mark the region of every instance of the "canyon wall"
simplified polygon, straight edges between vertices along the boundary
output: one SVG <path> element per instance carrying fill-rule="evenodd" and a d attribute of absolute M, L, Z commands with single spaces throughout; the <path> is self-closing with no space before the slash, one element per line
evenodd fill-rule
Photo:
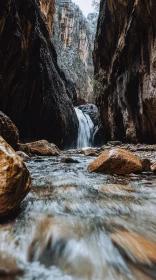
<path fill-rule="evenodd" d="M 1 0 L 0 3 L 0 110 L 7 114 L 19 129 L 20 134 L 20 138 L 26 141 L 30 140 L 45 139 L 55 143 L 61 147 L 74 144 L 77 138 L 78 122 L 75 111 L 66 88 L 67 82 L 62 71 L 60 71 L 57 62 L 57 56 L 53 45 L 51 41 L 51 31 L 54 9 L 54 1 L 48 0 L 7 0 L 9 1 Z"/>
<path fill-rule="evenodd" d="M 156 142 L 156 0 L 101 0 L 100 10 L 94 52 L 95 78 L 96 82 L 95 89 L 96 101 L 100 110 L 103 126 L 108 140 L 120 140 L 126 142 L 146 142 L 152 143 Z"/>
<path fill-rule="evenodd" d="M 76 103 L 80 99 L 86 102 L 93 102 L 93 77 L 94 71 L 92 55 L 93 48 L 96 29 L 97 19 L 97 15 L 93 13 L 88 15 L 87 20 L 83 15 L 81 11 L 77 5 L 70 0 L 56 0 L 56 10 L 54 19 L 53 30 L 53 35 L 52 39 L 56 48 L 58 56 L 58 62 L 61 69 L 62 69 L 73 88 L 73 96 L 71 96 L 72 100 Z"/>

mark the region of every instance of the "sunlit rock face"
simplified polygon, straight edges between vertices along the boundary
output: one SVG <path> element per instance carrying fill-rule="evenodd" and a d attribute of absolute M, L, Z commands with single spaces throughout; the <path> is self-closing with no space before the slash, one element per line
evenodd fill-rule
<path fill-rule="evenodd" d="M 53 17 L 55 10 L 55 0 L 40 0 L 40 7 L 42 12 L 45 16 L 48 22 L 48 24 L 51 34 L 52 32 Z"/>
<path fill-rule="evenodd" d="M 15 124 L 19 130 L 20 138 L 29 140 L 36 140 L 45 139 L 58 145 L 63 147 L 68 145 L 72 145 L 77 138 L 78 124 L 77 118 L 71 101 L 68 96 L 66 88 L 67 83 L 57 64 L 57 56 L 51 40 L 50 29 L 52 22 L 51 18 L 54 10 L 53 1 L 21 0 L 12 0 L 8 1 L 2 0 L 0 3 L 0 83 L 0 110 L 8 115 Z"/>
<path fill-rule="evenodd" d="M 67 78 L 75 89 L 75 93 L 72 98 L 74 102 L 80 98 L 88 102 L 93 102 L 94 97 L 93 94 L 93 67 L 92 52 L 93 48 L 96 29 L 97 19 L 97 15 L 93 13 L 89 14 L 87 18 L 84 17 L 81 11 L 77 5 L 70 0 L 66 1 L 58 0 L 56 2 L 56 9 L 53 28 L 53 35 L 52 39 L 56 47 L 57 52 L 58 56 L 58 61 L 60 68 L 64 71 Z"/>
<path fill-rule="evenodd" d="M 102 122 L 107 134 L 107 139 L 134 142 L 149 142 L 151 143 L 156 141 L 156 51 L 156 5 L 155 0 L 127 0 L 123 1 L 113 0 L 102 0 L 101 3 L 95 44 L 94 55 L 96 89 L 96 97 L 97 103 L 101 111 Z"/>

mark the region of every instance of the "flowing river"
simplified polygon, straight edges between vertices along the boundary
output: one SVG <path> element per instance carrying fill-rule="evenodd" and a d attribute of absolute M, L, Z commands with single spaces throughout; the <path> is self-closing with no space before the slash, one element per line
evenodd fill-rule
<path fill-rule="evenodd" d="M 32 190 L 22 204 L 20 212 L 14 220 L 0 225 L 0 249 L 6 251 L 17 260 L 18 264 L 23 271 L 23 275 L 15 278 L 8 278 L 6 279 L 31 280 L 67 280 L 88 279 L 99 280 L 106 279 L 110 280 L 135 279 L 145 280 L 156 279 L 156 266 L 152 263 L 147 265 L 141 264 L 128 258 L 112 244 L 111 237 L 114 232 L 121 230 L 123 231 L 134 232 L 152 241 L 155 241 L 156 233 L 156 176 L 149 172 L 146 172 L 141 175 L 132 174 L 127 176 L 105 175 L 87 172 L 87 166 L 96 157 L 87 157 L 74 151 L 67 151 L 62 153 L 59 157 L 34 157 L 26 164 L 30 171 L 32 179 Z M 132 187 L 136 190 L 132 192 L 110 188 L 103 189 L 102 186 L 109 183 L 126 185 Z M 150 158 L 154 160 L 156 153 L 151 151 L 143 152 L 135 152 L 142 156 Z M 63 163 L 62 158 L 70 156 L 76 163 Z"/>

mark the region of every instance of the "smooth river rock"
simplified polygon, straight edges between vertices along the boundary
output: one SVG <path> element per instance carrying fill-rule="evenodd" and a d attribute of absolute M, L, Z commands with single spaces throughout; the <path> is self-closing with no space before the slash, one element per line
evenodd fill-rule
<path fill-rule="evenodd" d="M 89 164 L 88 169 L 89 172 L 97 172 L 107 174 L 126 174 L 138 172 L 142 170 L 142 166 L 140 160 L 133 154 L 125 150 L 118 148 L 110 149 L 104 152 L 91 163 Z"/>
<path fill-rule="evenodd" d="M 57 156 L 59 155 L 59 151 L 58 147 L 54 144 L 50 144 L 48 141 L 44 140 L 39 140 L 41 141 L 31 142 L 33 143 L 28 143 L 26 144 L 31 154 L 34 154 L 42 156 Z"/>
<path fill-rule="evenodd" d="M 24 163 L 21 159 L 2 137 L 0 137 L 0 183 L 1 181 L 0 190 L 0 215 L 9 214 L 19 206 L 22 200 L 23 200 L 30 190 L 31 186 L 31 181 L 28 170 L 27 169 Z"/>

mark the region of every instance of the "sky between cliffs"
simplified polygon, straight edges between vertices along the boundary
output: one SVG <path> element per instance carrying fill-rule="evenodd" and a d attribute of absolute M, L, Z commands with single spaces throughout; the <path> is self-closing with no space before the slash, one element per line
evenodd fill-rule
<path fill-rule="evenodd" d="M 94 11 L 94 10 L 92 6 L 92 0 L 73 0 L 73 2 L 75 2 L 80 8 L 85 16 L 87 17 L 88 14 Z"/>

